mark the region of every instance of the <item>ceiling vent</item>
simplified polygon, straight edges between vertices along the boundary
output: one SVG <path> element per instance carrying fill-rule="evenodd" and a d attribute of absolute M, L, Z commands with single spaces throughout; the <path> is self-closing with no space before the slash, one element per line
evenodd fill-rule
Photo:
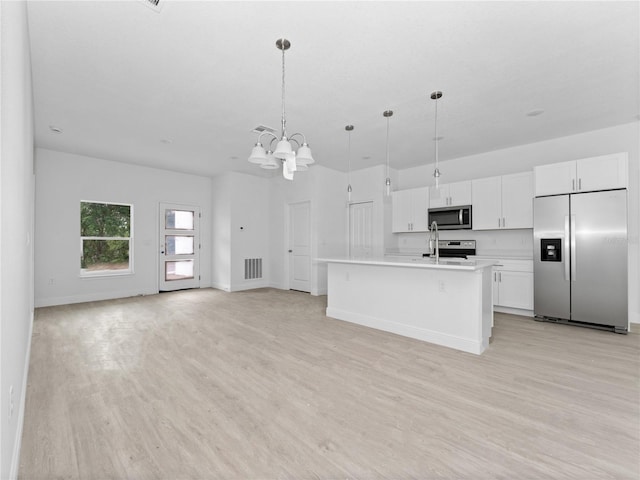
<path fill-rule="evenodd" d="M 266 131 L 267 132 L 274 133 L 277 131 L 276 130 L 270 127 L 262 125 L 259 125 L 253 129 L 252 132 L 257 133 L 262 133 Z"/>
<path fill-rule="evenodd" d="M 139 0 L 141 1 L 146 5 L 153 10 L 158 13 L 161 11 L 163 6 L 164 6 L 165 0 Z"/>

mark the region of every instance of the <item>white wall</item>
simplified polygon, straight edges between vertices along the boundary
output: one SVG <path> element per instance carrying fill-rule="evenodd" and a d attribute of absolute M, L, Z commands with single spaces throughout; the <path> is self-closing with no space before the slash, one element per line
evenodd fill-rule
<path fill-rule="evenodd" d="M 36 155 L 35 291 L 36 307 L 158 293 L 159 235 L 159 203 L 164 202 L 200 206 L 202 216 L 200 224 L 202 249 L 200 255 L 201 287 L 211 287 L 211 178 L 184 174 L 37 148 Z M 134 274 L 88 278 L 80 276 L 79 234 L 80 204 L 81 200 L 112 202 L 134 204 L 133 244 Z"/>
<path fill-rule="evenodd" d="M 231 291 L 231 245 L 232 241 L 231 232 L 231 175 L 220 175 L 212 178 L 212 283 L 212 287 L 226 291 Z"/>
<path fill-rule="evenodd" d="M 28 369 L 30 340 L 33 317 L 33 146 L 34 142 L 32 86 L 26 6 L 25 2 L 0 2 L 0 42 L 1 46 L 0 81 L 0 234 L 0 366 L 0 479 L 16 479 L 19 460 L 20 442 L 24 413 L 24 402 Z M 9 418 L 9 388 L 13 388 L 13 412 Z"/>
<path fill-rule="evenodd" d="M 346 186 L 347 186 L 346 177 L 344 173 L 319 166 L 313 166 L 315 179 L 319 188 L 316 188 L 316 200 L 318 207 L 316 211 L 317 225 L 317 258 L 344 256 L 348 253 L 346 216 L 348 215 Z M 315 287 L 314 294 L 319 295 L 327 293 L 327 263 L 317 263 L 315 271 Z"/>
<path fill-rule="evenodd" d="M 269 262 L 270 253 L 269 236 L 269 179 L 240 173 L 230 172 L 213 178 L 212 212 L 213 234 L 213 263 L 212 267 L 213 277 L 212 286 L 227 291 L 237 291 L 268 286 L 271 266 Z M 263 258 L 263 278 L 251 279 L 244 279 L 244 261 L 246 259 Z"/>
<path fill-rule="evenodd" d="M 628 226 L 629 248 L 629 314 L 631 322 L 640 324 L 640 249 L 639 245 L 640 213 L 640 122 L 635 122 L 618 126 L 516 147 L 469 156 L 440 163 L 441 181 L 445 183 L 533 170 L 534 166 L 620 152 L 629 152 L 629 221 Z M 532 255 L 533 242 L 530 231 L 499 232 L 465 232 L 463 236 L 478 240 L 478 253 L 491 254 L 491 250 L 509 249 L 514 253 L 524 249 Z M 398 189 L 402 189 L 428 185 L 433 186 L 433 164 L 398 171 Z M 391 248 L 408 249 L 423 248 L 423 234 L 408 234 L 395 235 Z M 449 232 L 444 234 L 441 238 L 457 238 Z M 446 149 L 446 143 L 441 148 Z"/>
<path fill-rule="evenodd" d="M 230 187 L 231 205 L 230 227 L 231 231 L 231 287 L 234 291 L 268 286 L 270 273 L 268 236 L 269 232 L 269 208 L 268 195 L 269 183 L 267 179 L 251 175 L 236 173 L 230 174 L 231 183 Z M 263 258 L 263 279 L 244 279 L 244 259 Z"/>

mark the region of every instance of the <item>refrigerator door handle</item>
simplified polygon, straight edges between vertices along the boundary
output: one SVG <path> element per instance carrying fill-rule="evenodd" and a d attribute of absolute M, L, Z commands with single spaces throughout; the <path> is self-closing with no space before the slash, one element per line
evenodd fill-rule
<path fill-rule="evenodd" d="M 571 252 L 571 280 L 575 282 L 577 278 L 577 274 L 576 249 L 576 215 L 571 215 L 571 246 L 570 244 Z"/>
<path fill-rule="evenodd" d="M 564 219 L 564 232 L 563 247 L 564 267 L 565 281 L 571 281 L 570 274 L 569 247 L 570 235 L 570 220 L 567 214 Z"/>

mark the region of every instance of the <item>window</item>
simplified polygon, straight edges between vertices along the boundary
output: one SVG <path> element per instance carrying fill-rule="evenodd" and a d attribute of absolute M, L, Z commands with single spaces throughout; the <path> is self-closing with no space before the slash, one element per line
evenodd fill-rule
<path fill-rule="evenodd" d="M 132 273 L 132 223 L 133 209 L 132 205 L 111 203 L 102 203 L 81 201 L 80 217 L 81 253 L 81 276 L 95 276 Z"/>

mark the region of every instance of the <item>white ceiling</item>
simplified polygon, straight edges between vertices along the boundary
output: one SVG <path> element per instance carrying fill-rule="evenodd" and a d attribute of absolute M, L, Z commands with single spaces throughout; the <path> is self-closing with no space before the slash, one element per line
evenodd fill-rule
<path fill-rule="evenodd" d="M 636 121 L 640 118 L 640 2 L 427 2 L 331 2 L 165 1 L 159 14 L 141 1 L 28 2 L 34 83 L 36 146 L 107 159 L 211 176 L 229 170 L 269 175 L 246 161 L 256 137 L 250 130 L 261 123 L 279 130 L 281 106 L 281 53 L 274 44 L 282 36 L 293 44 L 286 54 L 286 104 L 288 133 L 304 132 L 318 164 L 344 171 L 347 167 L 347 124 L 356 125 L 352 135 L 352 165 L 355 170 L 385 162 L 386 109 L 395 110 L 390 122 L 390 166 L 400 169 L 433 162 L 434 102 L 428 95 L 437 88 L 445 93 L 439 104 L 440 160 L 444 160 Z M 539 108 L 544 114 L 531 117 L 524 114 Z M 50 131 L 51 124 L 64 130 L 60 135 Z"/>

